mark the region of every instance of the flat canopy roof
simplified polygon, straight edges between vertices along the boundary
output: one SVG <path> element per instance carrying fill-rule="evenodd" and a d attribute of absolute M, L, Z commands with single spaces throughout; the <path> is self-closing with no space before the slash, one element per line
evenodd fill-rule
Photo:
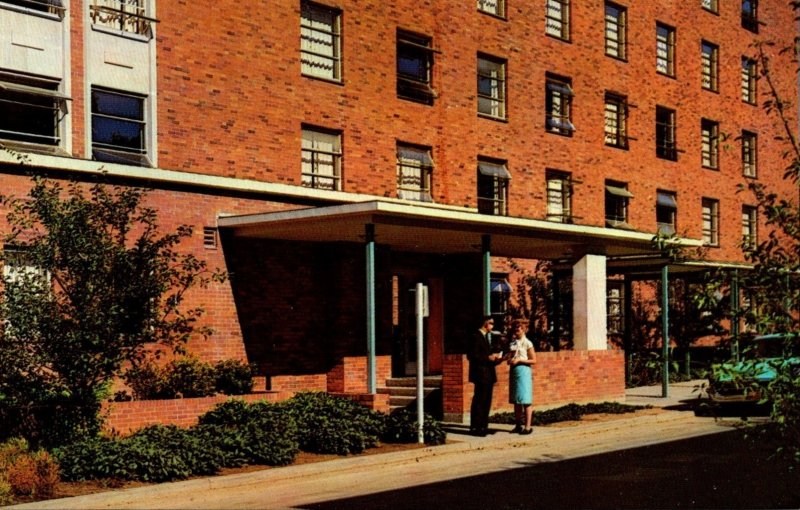
<path fill-rule="evenodd" d="M 409 204 L 378 200 L 342 205 L 308 208 L 248 215 L 219 217 L 218 227 L 229 229 L 238 237 L 309 242 L 346 242 L 363 243 L 365 239 L 365 224 L 375 224 L 375 242 L 402 251 L 443 254 L 480 252 L 482 235 L 491 235 L 491 255 L 524 258 L 551 259 L 576 258 L 588 253 L 616 256 L 653 254 L 652 234 L 626 230 L 569 224 L 540 220 L 480 214 L 472 210 L 460 210 L 454 207 Z M 699 240 L 683 239 L 679 243 L 686 246 L 700 246 Z"/>

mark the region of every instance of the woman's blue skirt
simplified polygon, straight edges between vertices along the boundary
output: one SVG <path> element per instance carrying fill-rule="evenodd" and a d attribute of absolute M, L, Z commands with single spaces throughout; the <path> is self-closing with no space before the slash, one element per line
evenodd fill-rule
<path fill-rule="evenodd" d="M 530 365 L 516 365 L 511 367 L 510 374 L 509 399 L 509 403 L 518 404 L 531 405 L 533 396 L 532 381 L 532 371 Z"/>

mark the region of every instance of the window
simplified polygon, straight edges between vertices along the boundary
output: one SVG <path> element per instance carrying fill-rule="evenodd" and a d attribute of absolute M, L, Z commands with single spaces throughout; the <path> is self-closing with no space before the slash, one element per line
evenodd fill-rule
<path fill-rule="evenodd" d="M 605 98 L 604 126 L 605 134 L 605 144 L 614 147 L 628 149 L 627 124 L 628 107 L 626 97 L 611 93 L 606 93 Z"/>
<path fill-rule="evenodd" d="M 718 200 L 707 198 L 702 198 L 702 239 L 704 245 L 713 246 L 719 246 L 719 204 Z"/>
<path fill-rule="evenodd" d="M 701 6 L 705 9 L 709 11 L 714 13 L 718 13 L 718 0 L 701 0 Z"/>
<path fill-rule="evenodd" d="M 676 137 L 676 115 L 675 111 L 661 106 L 657 106 L 656 111 L 656 153 L 657 157 L 674 161 L 677 160 Z"/>
<path fill-rule="evenodd" d="M 55 14 L 61 17 L 64 15 L 64 8 L 61 0 L 2 0 L 2 3 L 16 6 L 41 12 Z"/>
<path fill-rule="evenodd" d="M 713 91 L 718 91 L 718 46 L 703 40 L 701 46 L 701 58 L 702 88 Z"/>
<path fill-rule="evenodd" d="M 656 69 L 658 73 L 673 77 L 675 76 L 675 32 L 674 28 L 658 23 L 656 29 Z"/>
<path fill-rule="evenodd" d="M 627 184 L 611 181 L 606 181 L 605 192 L 605 216 L 607 226 L 630 229 L 631 227 L 628 223 L 628 202 L 633 196 L 627 189 Z"/>
<path fill-rule="evenodd" d="M 570 0 L 546 0 L 546 6 L 545 19 L 546 23 L 545 28 L 545 33 L 550 36 L 565 40 L 570 40 Z"/>
<path fill-rule="evenodd" d="M 504 0 L 477 0 L 477 7 L 479 11 L 494 15 L 500 17 L 504 17 L 505 13 L 505 4 Z"/>
<path fill-rule="evenodd" d="M 491 315 L 494 320 L 496 332 L 502 332 L 505 326 L 505 322 L 509 307 L 510 299 L 512 292 L 512 288 L 507 279 L 507 274 L 502 274 L 492 273 L 490 277 L 490 305 Z"/>
<path fill-rule="evenodd" d="M 702 166 L 706 168 L 718 169 L 719 139 L 719 123 L 702 118 L 701 123 L 701 156 Z"/>
<path fill-rule="evenodd" d="M 398 97 L 430 105 L 435 97 L 435 93 L 431 85 L 431 79 L 433 63 L 433 52 L 430 38 L 401 31 L 397 31 L 397 91 Z"/>
<path fill-rule="evenodd" d="M 12 74 L 0 73 L 0 138 L 5 142 L 18 142 L 54 148 L 61 146 L 62 121 L 67 113 L 67 106 L 66 102 L 69 98 L 58 91 L 60 82 Z"/>
<path fill-rule="evenodd" d="M 743 130 L 741 137 L 742 149 L 742 161 L 743 175 L 747 177 L 757 178 L 757 134 Z"/>
<path fill-rule="evenodd" d="M 504 216 L 508 214 L 508 206 L 507 202 L 508 194 L 508 185 L 511 177 L 506 167 L 505 162 L 484 160 L 478 160 L 478 209 L 480 213 L 485 214 Z"/>
<path fill-rule="evenodd" d="M 93 25 L 135 34 L 146 35 L 151 35 L 151 24 L 157 20 L 146 16 L 146 0 L 92 0 L 90 7 L 90 15 Z"/>
<path fill-rule="evenodd" d="M 336 132 L 321 130 L 305 127 L 302 131 L 301 182 L 303 186 L 329 190 L 341 190 L 341 134 Z"/>
<path fill-rule="evenodd" d="M 478 113 L 497 118 L 506 118 L 506 94 L 505 71 L 506 65 L 505 61 L 486 56 L 478 55 L 477 81 L 478 95 Z"/>
<path fill-rule="evenodd" d="M 626 33 L 626 8 L 607 2 L 605 5 L 605 54 L 609 56 L 621 59 L 626 59 L 627 46 Z"/>
<path fill-rule="evenodd" d="M 676 196 L 673 192 L 658 191 L 656 205 L 656 220 L 658 233 L 664 235 L 672 235 L 676 233 L 676 217 L 677 207 Z"/>
<path fill-rule="evenodd" d="M 741 9 L 741 26 L 746 29 L 755 33 L 758 33 L 758 0 L 742 0 Z"/>
<path fill-rule="evenodd" d="M 616 280 L 609 280 L 607 283 L 607 330 L 610 335 L 620 335 L 624 333 L 624 295 L 623 282 Z"/>
<path fill-rule="evenodd" d="M 92 134 L 92 156 L 94 160 L 116 163 L 129 164 L 142 166 L 149 165 L 147 155 L 144 113 L 144 97 L 122 92 L 117 92 L 104 89 L 93 88 L 91 94 Z"/>
<path fill-rule="evenodd" d="M 304 75 L 333 80 L 337 81 L 341 80 L 340 29 L 340 12 L 335 10 L 305 1 L 301 5 L 301 20 L 300 24 L 301 38 L 301 71 Z"/>
<path fill-rule="evenodd" d="M 755 60 L 746 57 L 742 57 L 742 100 L 747 103 L 755 105 L 757 102 L 756 96 L 757 90 L 756 86 L 757 80 L 757 64 Z"/>
<path fill-rule="evenodd" d="M 546 129 L 551 132 L 566 136 L 571 136 L 575 128 L 571 121 L 571 108 L 572 98 L 574 94 L 571 87 L 571 83 L 569 79 L 548 75 L 546 79 Z"/>
<path fill-rule="evenodd" d="M 397 178 L 398 198 L 426 202 L 432 202 L 431 189 L 431 177 L 433 166 L 429 148 L 407 145 L 397 144 Z"/>
<path fill-rule="evenodd" d="M 567 173 L 547 170 L 546 175 L 547 207 L 547 220 L 564 223 L 572 223 L 571 199 L 572 193 L 572 187 L 571 176 Z"/>
<path fill-rule="evenodd" d="M 752 206 L 742 206 L 742 246 L 746 249 L 754 249 L 758 241 L 757 238 L 757 208 Z"/>

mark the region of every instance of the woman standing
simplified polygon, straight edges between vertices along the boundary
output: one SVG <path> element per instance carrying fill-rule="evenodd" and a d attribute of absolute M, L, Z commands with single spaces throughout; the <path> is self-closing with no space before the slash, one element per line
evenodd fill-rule
<path fill-rule="evenodd" d="M 519 321 L 514 321 L 511 326 L 512 341 L 509 347 L 510 348 L 508 364 L 510 368 L 509 403 L 514 404 L 516 425 L 512 432 L 526 435 L 532 433 L 532 398 L 533 394 L 532 387 L 532 366 L 535 362 L 535 353 L 532 342 L 525 336 L 524 328 Z M 525 427 L 521 426 L 523 411 L 525 418 Z"/>

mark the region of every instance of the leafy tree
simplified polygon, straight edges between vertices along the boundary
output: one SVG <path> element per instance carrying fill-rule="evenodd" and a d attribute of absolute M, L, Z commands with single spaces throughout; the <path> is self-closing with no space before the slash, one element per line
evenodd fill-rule
<path fill-rule="evenodd" d="M 10 229 L 2 256 L 5 276 L 0 311 L 0 411 L 2 436 L 24 435 L 36 443 L 61 444 L 98 432 L 100 401 L 109 384 L 125 363 L 136 363 L 149 350 L 171 349 L 179 351 L 194 333 L 206 334 L 210 332 L 197 324 L 203 309 L 183 306 L 188 289 L 223 277 L 208 270 L 205 263 L 176 249 L 181 241 L 191 235 L 192 229 L 184 225 L 165 235 L 159 230 L 156 211 L 144 205 L 145 192 L 141 189 L 94 184 L 87 189 L 74 182 L 65 187 L 35 176 L 29 198 L 0 197 L 0 203 L 7 208 Z"/>
<path fill-rule="evenodd" d="M 787 196 L 785 189 L 800 190 L 800 147 L 796 134 L 796 102 L 787 99 L 777 76 L 771 72 L 772 66 L 786 66 L 789 59 L 796 67 L 799 46 L 796 38 L 788 47 L 777 50 L 774 42 L 761 42 L 754 45 L 760 73 L 760 80 L 767 95 L 762 107 L 775 121 L 781 133 L 774 138 L 785 147 L 782 154 L 786 164 L 784 175 L 784 192 L 780 193 L 759 182 L 753 182 L 739 191 L 752 194 L 757 204 L 760 215 L 767 228 L 767 235 L 756 245 L 742 244 L 746 259 L 753 265 L 753 270 L 740 274 L 740 284 L 751 305 L 740 311 L 733 320 L 744 320 L 753 329 L 761 333 L 785 333 L 784 352 L 798 354 L 800 323 L 800 207 L 797 195 Z M 783 438 L 784 449 L 800 463 L 800 372 L 787 364 L 775 364 L 777 377 L 764 388 L 764 400 L 770 402 L 772 421 Z M 796 12 L 800 6 L 800 2 L 789 2 Z"/>

